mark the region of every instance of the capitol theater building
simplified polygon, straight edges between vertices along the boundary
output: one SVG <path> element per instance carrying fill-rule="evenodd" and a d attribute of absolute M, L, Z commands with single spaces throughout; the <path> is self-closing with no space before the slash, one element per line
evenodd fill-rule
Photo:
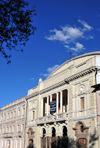
<path fill-rule="evenodd" d="M 47 77 L 44 81 L 40 78 L 37 86 L 29 90 L 28 89 L 28 94 L 26 97 L 26 115 L 25 136 L 25 148 L 26 148 L 31 144 L 36 148 L 91 148 L 89 147 L 96 148 L 100 148 L 100 142 L 99 138 L 100 134 L 100 90 L 99 92 L 100 84 L 100 52 L 95 52 L 91 53 L 88 53 L 74 58 L 67 61 L 61 65 Z"/>

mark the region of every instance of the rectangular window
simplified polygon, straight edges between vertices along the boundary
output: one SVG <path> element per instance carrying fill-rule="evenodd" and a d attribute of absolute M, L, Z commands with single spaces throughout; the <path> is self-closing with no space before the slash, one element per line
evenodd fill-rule
<path fill-rule="evenodd" d="M 23 108 L 22 113 L 23 116 L 25 113 L 25 108 Z"/>
<path fill-rule="evenodd" d="M 18 116 L 20 116 L 20 108 L 18 111 Z"/>
<path fill-rule="evenodd" d="M 24 131 L 24 124 L 22 124 L 22 131 Z"/>
<path fill-rule="evenodd" d="M 11 113 L 11 119 L 12 117 L 12 111 Z"/>
<path fill-rule="evenodd" d="M 14 111 L 13 116 L 15 119 L 16 115 L 16 111 Z"/>
<path fill-rule="evenodd" d="M 33 111 L 33 121 L 35 118 L 35 111 Z"/>
<path fill-rule="evenodd" d="M 6 112 L 4 115 L 4 120 L 6 120 Z"/>
<path fill-rule="evenodd" d="M 12 132 L 12 127 L 10 125 L 10 132 Z"/>
<path fill-rule="evenodd" d="M 82 97 L 81 99 L 80 97 L 81 105 L 81 110 L 84 110 L 84 97 Z"/>
<path fill-rule="evenodd" d="M 19 125 L 17 125 L 17 132 L 19 132 Z"/>
<path fill-rule="evenodd" d="M 3 134 L 5 132 L 5 128 L 3 128 Z"/>
<path fill-rule="evenodd" d="M 13 128 L 12 132 L 14 132 L 14 125 Z"/>
<path fill-rule="evenodd" d="M 7 133 L 9 133 L 9 127 L 7 127 Z"/>
<path fill-rule="evenodd" d="M 8 120 L 9 118 L 9 112 L 8 114 Z"/>
<path fill-rule="evenodd" d="M 2 115 L 2 122 L 3 120 L 3 113 Z"/>

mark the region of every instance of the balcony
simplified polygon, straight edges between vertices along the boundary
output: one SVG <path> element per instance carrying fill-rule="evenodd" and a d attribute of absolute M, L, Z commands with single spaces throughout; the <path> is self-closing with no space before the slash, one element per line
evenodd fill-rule
<path fill-rule="evenodd" d="M 37 124 L 39 125 L 47 123 L 51 123 L 61 121 L 67 120 L 68 118 L 68 113 L 66 112 L 62 113 L 61 113 L 53 115 L 46 116 L 42 117 L 37 120 Z"/>

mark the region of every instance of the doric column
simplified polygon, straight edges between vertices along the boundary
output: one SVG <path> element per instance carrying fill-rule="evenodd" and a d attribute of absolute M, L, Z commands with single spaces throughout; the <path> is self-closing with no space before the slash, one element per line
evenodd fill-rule
<path fill-rule="evenodd" d="M 63 102 L 62 95 L 63 97 L 63 92 L 61 90 L 60 95 L 60 112 L 62 112 L 62 106 Z"/>
<path fill-rule="evenodd" d="M 56 94 L 56 113 L 58 113 L 58 91 Z"/>
<path fill-rule="evenodd" d="M 43 117 L 43 98 L 41 98 L 41 117 Z"/>
<path fill-rule="evenodd" d="M 47 96 L 47 117 L 48 115 L 48 110 L 49 100 L 49 96 Z"/>

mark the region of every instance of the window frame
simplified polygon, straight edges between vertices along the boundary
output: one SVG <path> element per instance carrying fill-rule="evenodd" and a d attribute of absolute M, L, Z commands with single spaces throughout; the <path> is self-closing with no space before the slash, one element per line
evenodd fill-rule
<path fill-rule="evenodd" d="M 84 110 L 85 108 L 85 98 L 86 97 L 82 96 L 80 98 L 80 110 Z"/>

